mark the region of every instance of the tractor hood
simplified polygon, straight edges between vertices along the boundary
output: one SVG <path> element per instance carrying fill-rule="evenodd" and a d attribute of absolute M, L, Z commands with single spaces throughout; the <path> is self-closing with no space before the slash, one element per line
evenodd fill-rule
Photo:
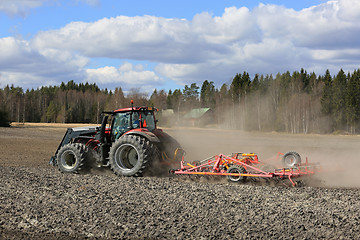
<path fill-rule="evenodd" d="M 90 126 L 88 127 L 79 127 L 71 128 L 73 132 L 84 132 L 88 131 L 91 132 L 95 132 L 99 130 L 99 127 L 97 126 Z"/>

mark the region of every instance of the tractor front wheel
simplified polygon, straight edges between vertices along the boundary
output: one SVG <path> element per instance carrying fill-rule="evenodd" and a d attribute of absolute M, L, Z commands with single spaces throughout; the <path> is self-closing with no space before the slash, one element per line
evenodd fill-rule
<path fill-rule="evenodd" d="M 84 167 L 85 162 L 86 160 L 86 156 L 87 148 L 84 144 L 76 143 L 71 143 L 65 145 L 61 147 L 58 153 L 56 158 L 58 167 L 61 172 L 66 173 L 79 173 Z"/>
<path fill-rule="evenodd" d="M 110 150 L 109 158 L 109 162 L 112 170 L 118 175 L 125 176 L 142 176 L 148 169 L 150 165 L 152 156 L 153 144 L 146 139 L 142 137 L 133 135 L 125 135 L 117 140 L 113 145 Z"/>

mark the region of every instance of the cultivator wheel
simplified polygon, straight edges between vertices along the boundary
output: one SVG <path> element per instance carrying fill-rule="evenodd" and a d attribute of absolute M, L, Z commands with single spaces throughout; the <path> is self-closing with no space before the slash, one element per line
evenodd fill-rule
<path fill-rule="evenodd" d="M 246 171 L 244 167 L 237 165 L 232 165 L 234 166 L 230 166 L 227 170 L 227 173 L 239 174 L 243 174 L 247 172 Z M 246 180 L 246 176 L 240 176 L 242 175 L 237 176 L 229 175 L 227 177 L 230 182 L 244 182 Z"/>
<path fill-rule="evenodd" d="M 78 143 L 71 143 L 65 145 L 61 147 L 58 153 L 56 158 L 58 167 L 61 172 L 66 173 L 78 173 L 82 170 L 84 170 L 85 163 L 86 159 L 87 148 L 84 144 Z"/>
<path fill-rule="evenodd" d="M 289 167 L 294 167 L 299 164 L 301 163 L 301 159 L 300 155 L 296 152 L 289 152 L 285 153 L 282 159 L 282 162 L 284 166 Z"/>

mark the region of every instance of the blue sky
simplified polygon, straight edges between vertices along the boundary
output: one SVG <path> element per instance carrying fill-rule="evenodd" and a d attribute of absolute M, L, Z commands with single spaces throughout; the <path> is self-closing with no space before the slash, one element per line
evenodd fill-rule
<path fill-rule="evenodd" d="M 199 86 L 205 80 L 214 81 L 216 86 L 229 82 L 236 73 L 246 71 L 252 74 L 275 74 L 279 72 L 300 70 L 302 68 L 322 75 L 328 68 L 334 75 L 342 67 L 346 72 L 359 68 L 360 58 L 360 47 L 358 41 L 360 34 L 360 0 L 346 0 L 324 1 L 320 0 L 286 1 L 273 0 L 255 1 L 251 0 L 193 1 L 159 1 L 52 0 L 0 0 L 0 87 L 11 84 L 25 88 L 35 88 L 45 85 L 59 85 L 62 81 L 95 82 L 102 88 L 113 89 L 120 86 L 126 91 L 132 88 L 138 88 L 150 94 L 154 88 L 166 90 L 180 88 L 195 81 Z"/>

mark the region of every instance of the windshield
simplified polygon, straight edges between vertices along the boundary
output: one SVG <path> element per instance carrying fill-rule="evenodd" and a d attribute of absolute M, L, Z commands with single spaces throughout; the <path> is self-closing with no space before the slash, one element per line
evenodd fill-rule
<path fill-rule="evenodd" d="M 124 113 L 119 112 L 121 113 L 116 113 L 116 115 L 114 117 L 112 132 L 112 135 L 117 139 L 130 129 L 130 115 L 132 114 L 128 113 L 130 112 Z"/>
<path fill-rule="evenodd" d="M 153 131 L 155 128 L 155 122 L 154 118 L 153 111 L 141 111 L 137 112 L 135 111 L 133 112 L 126 112 L 124 113 L 120 112 L 115 114 L 113 122 L 112 133 L 112 134 L 116 140 L 117 139 L 125 133 L 131 129 L 143 128 L 147 128 L 149 131 Z"/>
<path fill-rule="evenodd" d="M 154 118 L 153 111 L 141 111 L 141 124 L 143 128 L 147 128 L 149 131 L 153 131 L 155 128 L 155 122 Z"/>

